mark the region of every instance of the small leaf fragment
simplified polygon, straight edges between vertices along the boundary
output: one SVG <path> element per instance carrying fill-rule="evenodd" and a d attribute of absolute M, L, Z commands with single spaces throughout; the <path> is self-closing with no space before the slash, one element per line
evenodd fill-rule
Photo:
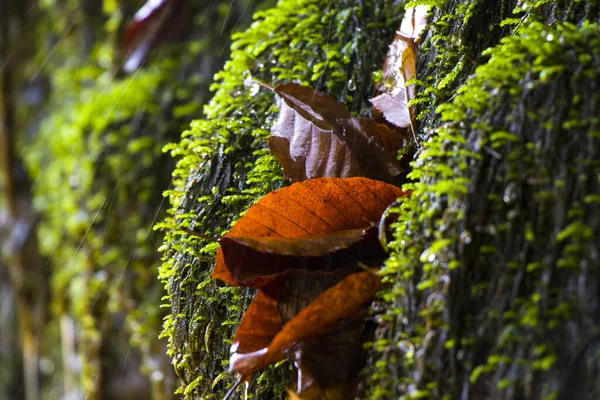
<path fill-rule="evenodd" d="M 185 28 L 183 21 L 185 14 L 185 6 L 186 0 L 148 0 L 137 12 L 127 27 L 124 34 L 122 47 L 125 58 L 122 65 L 122 70 L 126 73 L 132 73 L 141 67 L 146 60 L 153 49 L 161 42 L 165 40 L 173 39 L 180 35 Z"/>
<path fill-rule="evenodd" d="M 431 6 L 425 5 L 418 5 L 413 8 L 408 8 L 405 13 L 405 15 L 401 23 L 400 32 L 404 36 L 412 38 L 417 46 L 421 43 L 422 39 L 421 35 L 428 23 L 427 16 Z"/>
<path fill-rule="evenodd" d="M 426 16 L 430 6 L 420 5 L 406 10 L 401 26 L 389 48 L 382 70 L 383 74 L 383 93 L 371 100 L 374 108 L 383 114 L 386 120 L 400 128 L 410 127 L 415 136 L 416 106 L 409 107 L 408 103 L 416 96 L 416 86 L 406 84 L 416 76 L 417 48 L 420 41 L 420 37 L 427 23 Z"/>

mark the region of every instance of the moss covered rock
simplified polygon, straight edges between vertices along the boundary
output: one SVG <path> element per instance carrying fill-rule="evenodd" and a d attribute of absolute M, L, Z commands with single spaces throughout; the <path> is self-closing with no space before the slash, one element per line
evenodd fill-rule
<path fill-rule="evenodd" d="M 414 196 L 400 207 L 395 247 L 385 272 L 390 285 L 377 309 L 382 312 L 374 352 L 365 374 L 367 397 L 385 399 L 405 395 L 409 398 L 521 398 L 555 396 L 568 385 L 552 378 L 565 375 L 557 366 L 565 365 L 572 348 L 584 355 L 592 377 L 598 365 L 589 363 L 598 313 L 582 300 L 573 301 L 577 276 L 584 276 L 583 299 L 592 299 L 598 284 L 593 279 L 598 227 L 593 225 L 596 214 L 597 166 L 585 146 L 595 146 L 593 114 L 594 93 L 580 85 L 583 78 L 598 77 L 594 27 L 584 22 L 599 15 L 594 2 L 554 1 L 517 4 L 515 0 L 483 1 L 352 2 L 280 1 L 274 9 L 259 13 L 251 29 L 234 37 L 232 57 L 214 83 L 215 97 L 205 109 L 205 119 L 194 121 L 180 142 L 166 147 L 179 160 L 169 195 L 171 204 L 170 217 L 158 226 L 167 231 L 161 275 L 169 293 L 166 299 L 172 310 L 164 329 L 185 398 L 220 398 L 235 381 L 226 371 L 233 332 L 254 293 L 247 289 L 226 287 L 210 278 L 217 244 L 185 233 L 189 230 L 219 238 L 254 200 L 284 184 L 278 163 L 266 151 L 265 141 L 277 112 L 272 95 L 261 91 L 250 80 L 259 79 L 273 84 L 295 81 L 329 92 L 358 114 L 367 115 L 383 56 L 407 5 L 426 4 L 433 6 L 427 37 L 419 52 L 419 74 L 420 140 L 426 144 L 414 166 Z M 280 364 L 253 378 L 248 388 L 249 397 L 269 399 L 283 397 L 287 368 Z M 561 104 L 580 104 L 581 126 L 565 124 L 578 118 Z M 578 26 L 545 27 L 537 21 L 556 25 L 558 21 L 574 21 Z M 575 198 L 568 190 L 585 176 Z M 570 161 L 581 157 L 585 172 Z M 498 48 L 481 53 L 512 34 Z M 589 339 L 577 339 L 575 331 L 589 334 Z M 558 345 L 566 338 L 573 341 L 563 349 Z"/>
<path fill-rule="evenodd" d="M 210 277 L 217 245 L 187 234 L 179 228 L 191 229 L 210 236 L 220 237 L 254 200 L 284 184 L 278 162 L 268 154 L 265 140 L 277 114 L 273 94 L 259 91 L 257 86 L 244 87 L 244 80 L 259 79 L 271 84 L 283 82 L 300 82 L 328 92 L 343 102 L 356 114 L 367 114 L 370 108 L 368 100 L 375 92 L 372 73 L 380 68 L 389 43 L 399 25 L 403 13 L 401 5 L 383 1 L 284 1 L 272 9 L 255 15 L 256 20 L 249 30 L 234 37 L 232 58 L 217 76 L 215 97 L 205 109 L 206 118 L 192 122 L 190 130 L 185 132 L 181 142 L 167 147 L 179 160 L 172 189 L 169 193 L 172 207 L 170 218 L 160 225 L 167 233 L 164 247 L 165 257 L 161 275 L 167 285 L 172 314 L 166 321 L 164 336 L 169 336 L 176 369 L 184 384 L 181 390 L 188 398 L 221 398 L 234 381 L 227 371 L 229 349 L 235 328 L 254 293 L 247 289 L 227 287 Z M 283 396 L 288 373 L 287 366 L 276 366 L 254 378 L 248 391 L 256 398 L 272 399 Z"/>
<path fill-rule="evenodd" d="M 583 22 L 580 27 L 566 23 L 553 28 L 532 22 L 520 27 L 518 36 L 504 38 L 501 45 L 485 53 L 490 59 L 460 90 L 452 102 L 437 109 L 443 120 L 435 135 L 429 139 L 414 165 L 413 197 L 400 206 L 394 253 L 386 265 L 385 274 L 394 284 L 386 295 L 387 311 L 379 330 L 381 355 L 372 386 L 373 397 L 508 399 L 596 398 L 599 394 L 600 309 L 598 305 L 600 271 L 598 267 L 600 168 L 598 157 L 600 146 L 598 111 L 600 100 L 596 88 L 600 83 L 600 36 L 597 25 Z"/>

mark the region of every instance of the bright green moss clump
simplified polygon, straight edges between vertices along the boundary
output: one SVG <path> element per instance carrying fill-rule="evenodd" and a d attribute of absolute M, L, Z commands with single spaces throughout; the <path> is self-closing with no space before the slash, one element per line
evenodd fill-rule
<path fill-rule="evenodd" d="M 411 176 L 419 182 L 409 186 L 415 193 L 398 208 L 399 217 L 393 254 L 383 272 L 394 283 L 385 297 L 388 309 L 378 333 L 380 356 L 370 392 L 374 398 L 423 398 L 549 399 L 564 398 L 593 399 L 600 395 L 600 356 L 600 309 L 597 298 L 600 285 L 600 203 L 596 200 L 600 189 L 600 94 L 600 35 L 597 24 L 583 23 L 581 27 L 565 24 L 553 28 L 537 23 L 520 26 L 519 35 L 505 38 L 500 45 L 484 53 L 491 59 L 459 90 L 454 100 L 438 109 L 443 122 L 418 156 Z"/>
<path fill-rule="evenodd" d="M 260 79 L 274 85 L 283 82 L 301 82 L 332 94 L 357 113 L 367 113 L 371 106 L 366 100 L 375 93 L 371 73 L 381 67 L 384 55 L 402 16 L 402 7 L 386 1 L 300 1 L 282 0 L 275 8 L 255 14 L 256 21 L 247 31 L 234 36 L 231 59 L 217 76 L 215 97 L 205 109 L 206 119 L 194 121 L 179 143 L 165 148 L 179 159 L 173 182 L 173 188 L 168 192 L 171 204 L 170 218 L 158 226 L 167 231 L 164 263 L 160 271 L 169 291 L 167 301 L 173 312 L 166 321 L 164 335 L 169 337 L 175 366 L 184 383 L 181 391 L 189 398 L 221 398 L 234 381 L 227 371 L 230 344 L 235 328 L 254 293 L 247 289 L 226 287 L 210 278 L 216 245 L 189 235 L 178 228 L 183 227 L 216 237 L 221 236 L 253 200 L 284 184 L 278 162 L 269 154 L 264 141 L 277 114 L 273 95 L 256 87 L 244 87 L 244 79 Z M 249 387 L 249 397 L 271 399 L 282 396 L 287 378 L 287 368 L 279 366 L 255 377 Z"/>
<path fill-rule="evenodd" d="M 51 97 L 42 110 L 42 125 L 31 142 L 23 145 L 27 165 L 34 180 L 34 202 L 43 219 L 37 233 L 52 283 L 53 317 L 43 339 L 43 356 L 51 359 L 58 369 L 45 379 L 47 398 L 76 396 L 92 399 L 147 398 L 150 391 L 154 399 L 172 398 L 176 387 L 176 378 L 166 352 L 166 342 L 157 339 L 167 310 L 159 308 L 165 289 L 158 278 L 160 234 L 151 229 L 155 222 L 161 220 L 167 207 L 162 192 L 169 187 L 174 161 L 161 150 L 168 143 L 177 139 L 208 98 L 208 83 L 228 53 L 226 47 L 231 31 L 245 25 L 249 10 L 254 9 L 259 1 L 186 2 L 185 17 L 177 23 L 185 27 L 177 43 L 160 41 L 142 69 L 126 76 L 116 71 L 122 63 L 122 30 L 140 4 L 139 0 L 68 2 L 48 0 L 25 10 L 34 22 L 40 51 L 31 65 L 23 65 L 23 88 L 48 81 Z M 37 124 L 27 121 L 34 132 Z M 80 360 L 62 364 L 62 360 Z"/>

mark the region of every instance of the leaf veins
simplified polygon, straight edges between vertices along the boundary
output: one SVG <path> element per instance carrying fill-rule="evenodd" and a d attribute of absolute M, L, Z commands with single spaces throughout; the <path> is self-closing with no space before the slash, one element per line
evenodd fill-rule
<path fill-rule="evenodd" d="M 377 238 L 377 231 L 369 228 L 377 224 L 386 207 L 405 192 L 395 186 L 366 178 L 322 178 L 299 182 L 269 194 L 254 204 L 221 241 L 222 246 L 217 253 L 217 262 L 212 276 L 234 286 L 241 285 L 261 287 L 271 280 L 270 276 L 292 269 L 315 270 L 325 268 L 332 270 L 348 260 L 354 260 L 381 257 L 382 251 Z"/>
<path fill-rule="evenodd" d="M 278 95 L 279 117 L 272 130 L 273 135 L 269 140 L 270 150 L 281 162 L 285 175 L 293 182 L 322 177 L 338 177 L 365 176 L 384 181 L 390 181 L 408 167 L 397 159 L 398 150 L 405 145 L 405 136 L 387 126 L 365 118 L 353 118 L 343 105 L 330 96 L 308 87 L 288 83 L 273 88 L 263 85 L 274 91 Z"/>

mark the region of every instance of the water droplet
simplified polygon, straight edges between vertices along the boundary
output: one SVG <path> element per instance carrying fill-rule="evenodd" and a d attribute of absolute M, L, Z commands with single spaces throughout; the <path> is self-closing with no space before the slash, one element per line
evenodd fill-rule
<path fill-rule="evenodd" d="M 163 372 L 159 370 L 156 370 L 152 372 L 151 376 L 151 380 L 155 382 L 159 382 L 163 381 L 164 377 L 164 373 Z"/>
<path fill-rule="evenodd" d="M 460 238 L 461 243 L 467 245 L 471 243 L 472 241 L 472 239 L 470 231 L 466 230 L 461 233 Z"/>
<path fill-rule="evenodd" d="M 509 204 L 513 203 L 516 199 L 517 197 L 516 186 L 514 182 L 510 182 L 507 186 L 504 192 L 503 199 L 505 203 Z"/>
<path fill-rule="evenodd" d="M 548 34 L 546 37 L 547 41 L 551 42 L 551 40 L 552 42 L 554 38 L 552 34 Z"/>
<path fill-rule="evenodd" d="M 348 82 L 348 89 L 349 91 L 353 91 L 356 90 L 356 84 L 354 80 L 352 79 L 351 78 Z"/>
<path fill-rule="evenodd" d="M 408 391 L 409 397 L 413 397 L 414 398 L 417 396 L 418 390 L 416 385 L 412 384 L 411 383 L 408 387 Z"/>
<path fill-rule="evenodd" d="M 55 368 L 55 364 L 48 358 L 42 357 L 39 361 L 39 367 L 41 372 L 45 375 L 50 375 L 54 372 Z"/>
<path fill-rule="evenodd" d="M 79 177 L 75 175 L 71 175 L 68 180 L 71 187 L 72 188 L 77 188 L 79 185 Z"/>
<path fill-rule="evenodd" d="M 412 358 L 414 354 L 415 349 L 413 344 L 405 340 L 403 340 L 399 342 L 398 341 L 397 348 L 404 353 L 407 358 Z"/>
<path fill-rule="evenodd" d="M 259 92 L 260 88 L 258 84 L 256 83 L 255 83 L 251 85 L 249 89 L 249 94 L 252 98 L 253 97 Z"/>
<path fill-rule="evenodd" d="M 108 273 L 104 270 L 98 270 L 94 275 L 94 277 L 97 281 L 102 282 L 107 280 L 108 278 Z"/>
<path fill-rule="evenodd" d="M 259 63 L 259 68 L 262 69 L 266 66 L 262 63 L 260 65 Z"/>

